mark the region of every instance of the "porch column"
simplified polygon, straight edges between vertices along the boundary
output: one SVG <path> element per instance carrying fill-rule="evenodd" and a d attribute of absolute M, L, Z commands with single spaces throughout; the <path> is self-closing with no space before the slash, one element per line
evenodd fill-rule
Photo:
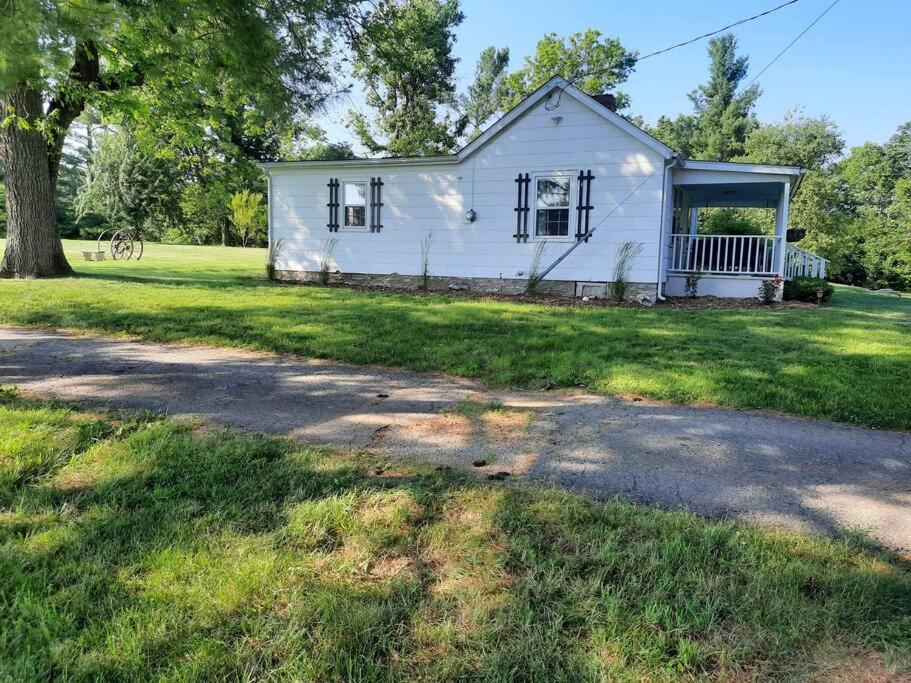
<path fill-rule="evenodd" d="M 689 209 L 690 219 L 690 235 L 695 236 L 698 232 L 698 208 L 692 207 Z"/>
<path fill-rule="evenodd" d="M 782 184 L 782 192 L 777 206 L 775 218 L 775 234 L 776 238 L 774 255 L 775 257 L 774 268 L 774 272 L 784 278 L 784 269 L 786 245 L 786 236 L 788 221 L 790 186 L 790 182 L 786 182 Z"/>

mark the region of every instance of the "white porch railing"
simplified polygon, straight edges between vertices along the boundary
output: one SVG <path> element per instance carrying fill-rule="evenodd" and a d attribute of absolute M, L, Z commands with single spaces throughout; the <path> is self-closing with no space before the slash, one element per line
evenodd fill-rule
<path fill-rule="evenodd" d="M 826 272 L 827 260 L 813 253 L 798 247 L 788 244 L 786 250 L 783 277 L 788 280 L 800 277 L 825 278 Z"/>
<path fill-rule="evenodd" d="M 670 236 L 670 270 L 677 272 L 702 272 L 708 274 L 742 274 L 770 276 L 775 274 L 775 255 L 776 245 L 780 244 L 780 238 L 774 236 L 756 235 L 703 235 L 675 234 Z"/>

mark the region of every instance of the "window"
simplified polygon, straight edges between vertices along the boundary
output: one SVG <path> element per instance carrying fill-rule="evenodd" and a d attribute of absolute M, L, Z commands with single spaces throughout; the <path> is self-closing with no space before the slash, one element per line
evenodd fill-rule
<path fill-rule="evenodd" d="M 344 226 L 347 228 L 362 228 L 366 227 L 366 208 L 367 186 L 366 182 L 343 182 L 344 201 Z"/>
<path fill-rule="evenodd" d="M 535 199 L 536 203 L 535 238 L 568 238 L 570 234 L 570 210 L 571 176 L 552 175 L 550 176 L 540 176 L 535 178 Z"/>

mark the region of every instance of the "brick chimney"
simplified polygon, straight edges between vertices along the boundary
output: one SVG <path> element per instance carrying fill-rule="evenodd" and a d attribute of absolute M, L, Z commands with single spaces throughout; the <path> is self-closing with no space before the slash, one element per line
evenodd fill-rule
<path fill-rule="evenodd" d="M 614 112 L 618 111 L 617 110 L 617 105 L 615 96 L 613 94 L 605 93 L 607 94 L 595 95 L 593 97 L 598 103 Z"/>

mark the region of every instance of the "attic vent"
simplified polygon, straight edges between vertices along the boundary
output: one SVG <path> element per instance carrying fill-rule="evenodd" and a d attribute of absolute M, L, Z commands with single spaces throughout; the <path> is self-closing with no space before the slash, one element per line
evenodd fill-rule
<path fill-rule="evenodd" d="M 594 94 L 593 99 L 603 106 L 614 112 L 618 111 L 617 110 L 617 105 L 616 98 L 613 94 L 605 93 L 607 94 L 595 95 Z"/>

